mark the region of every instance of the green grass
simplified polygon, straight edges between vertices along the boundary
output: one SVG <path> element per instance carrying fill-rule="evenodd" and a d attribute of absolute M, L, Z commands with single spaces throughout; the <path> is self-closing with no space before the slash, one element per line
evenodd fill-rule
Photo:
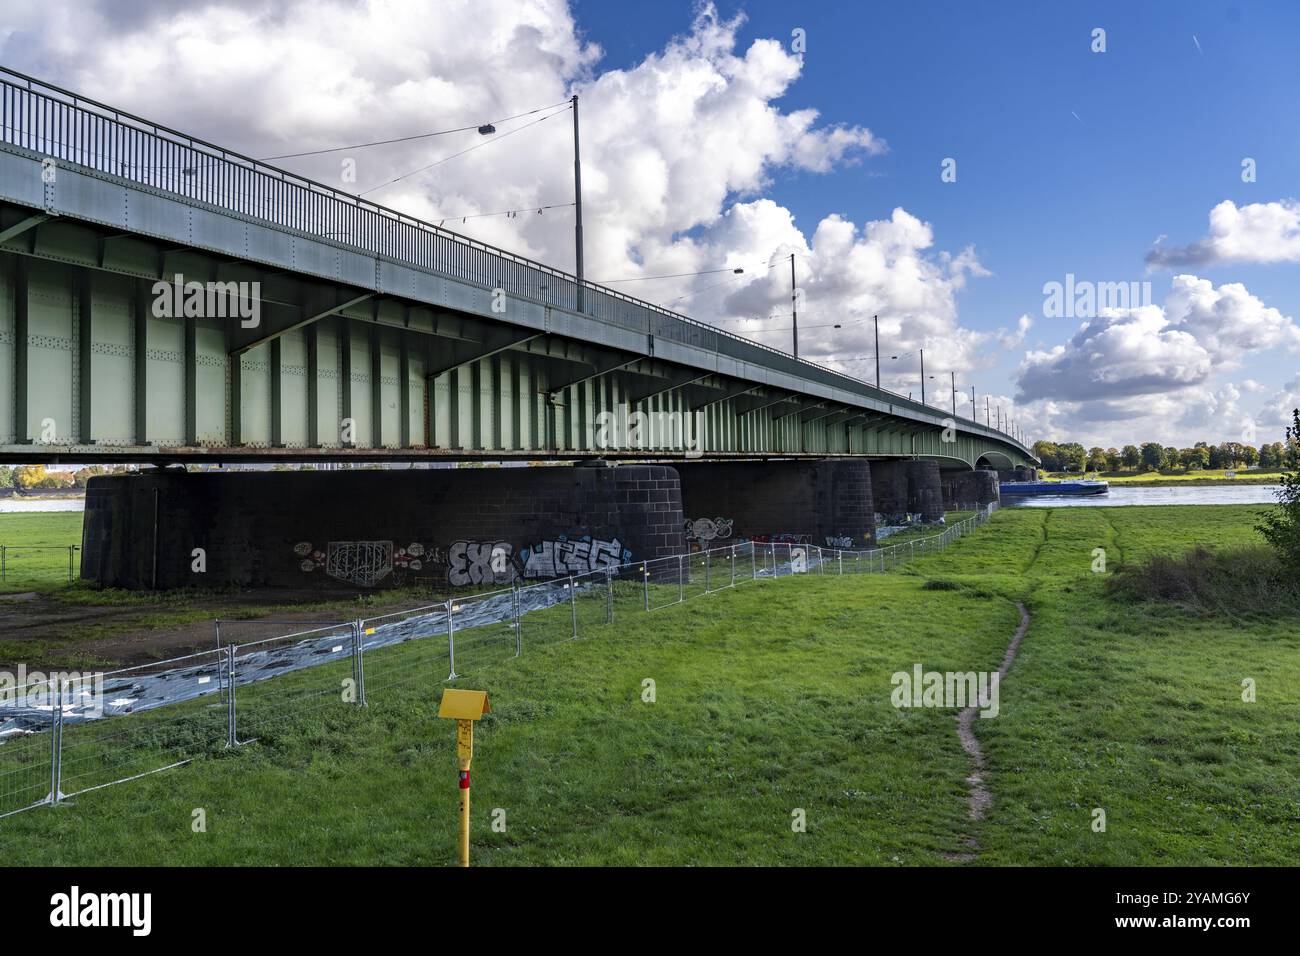
<path fill-rule="evenodd" d="M 1107 568 L 1200 544 L 1250 544 L 1256 507 L 1009 509 L 938 556 L 916 561 L 910 573 L 800 577 L 745 584 L 647 614 L 637 611 L 637 588 L 620 592 L 612 626 L 592 599 L 579 601 L 580 639 L 570 641 L 567 606 L 525 618 L 523 657 L 512 659 L 513 636 L 498 627 L 458 635 L 456 684 L 488 690 L 494 712 L 479 725 L 474 766 L 474 857 L 477 864 L 951 864 L 974 838 L 977 862 L 999 864 L 1293 864 L 1300 847 L 1300 621 L 1270 613 L 1219 622 L 1115 598 L 1092 568 L 1094 548 L 1106 548 Z M 240 689 L 240 714 L 262 741 L 231 753 L 211 748 L 224 712 L 201 703 L 143 716 L 122 750 L 138 767 L 174 754 L 203 755 L 192 765 L 78 797 L 75 808 L 39 809 L 0 822 L 0 846 L 10 863 L 225 864 L 443 864 L 455 860 L 455 770 L 452 726 L 433 715 L 447 664 L 444 642 L 431 638 L 367 654 L 368 709 L 338 703 L 339 664 Z M 957 740 L 952 710 L 892 708 L 890 675 L 920 662 L 929 671 L 994 669 L 1018 620 L 1014 601 L 1025 601 L 1034 619 L 1001 692 L 1001 715 L 975 724 L 988 758 L 993 807 L 981 823 L 968 820 L 965 778 L 971 767 Z M 68 732 L 87 735 L 84 763 L 95 772 L 113 723 Z M 1258 702 L 1241 702 L 1243 677 L 1257 680 Z M 195 808 L 207 811 L 208 833 L 190 831 Z M 1106 810 L 1107 832 L 1092 832 L 1092 809 Z M 807 812 L 807 833 L 790 829 L 794 809 Z M 490 829 L 496 808 L 505 810 L 506 833 Z M 656 703 L 641 701 L 646 678 L 655 681 Z"/>
<path fill-rule="evenodd" d="M 5 546 L 4 576 L 0 583 L 0 593 L 31 591 L 48 591 L 69 586 L 69 546 L 81 546 L 83 512 L 60 512 L 0 513 L 0 544 Z M 74 558 L 73 575 L 79 573 L 79 552 Z"/>

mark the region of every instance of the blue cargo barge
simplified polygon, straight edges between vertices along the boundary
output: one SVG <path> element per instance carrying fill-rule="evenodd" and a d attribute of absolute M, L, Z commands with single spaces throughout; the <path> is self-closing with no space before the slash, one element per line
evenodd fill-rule
<path fill-rule="evenodd" d="M 1108 482 L 1104 480 L 1075 480 L 1073 481 L 1044 481 L 1000 482 L 1000 493 L 1002 497 L 1017 496 L 1078 496 L 1107 494 Z"/>

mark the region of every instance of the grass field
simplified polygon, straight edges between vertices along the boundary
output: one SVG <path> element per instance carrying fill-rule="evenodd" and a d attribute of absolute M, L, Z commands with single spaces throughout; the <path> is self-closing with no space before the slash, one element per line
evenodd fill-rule
<path fill-rule="evenodd" d="M 61 512 L 0 513 L 0 544 L 5 547 L 4 572 L 0 582 L 0 593 L 34 590 L 41 591 L 66 587 L 69 580 L 69 546 L 80 547 L 82 536 L 82 511 Z M 79 552 L 73 560 L 73 577 L 79 572 Z"/>
<path fill-rule="evenodd" d="M 477 864 L 956 864 L 974 839 L 975 862 L 1001 864 L 1292 864 L 1300 850 L 1300 621 L 1269 614 L 1225 622 L 1119 603 L 1092 568 L 1095 548 L 1105 548 L 1108 568 L 1193 544 L 1252 541 L 1256 507 L 1005 509 L 985 528 L 901 573 L 838 577 L 807 575 L 741 585 L 646 615 L 620 603 L 614 625 L 585 627 L 580 640 L 567 641 L 566 607 L 526 618 L 523 657 L 512 659 L 512 635 L 461 635 L 457 685 L 487 689 L 494 712 L 479 725 L 474 766 L 474 857 Z M 456 855 L 453 727 L 435 716 L 446 651 L 432 640 L 367 653 L 368 709 L 337 703 L 336 674 L 312 671 L 239 690 L 261 742 L 76 799 L 76 807 L 42 808 L 0 821 L 0 853 L 11 864 L 450 863 Z M 988 760 L 993 805 L 984 821 L 971 822 L 966 803 L 969 763 L 957 740 L 953 710 L 893 708 L 891 675 L 919 663 L 928 671 L 992 670 L 1018 621 L 1015 601 L 1024 601 L 1034 618 L 1001 692 L 1001 716 L 974 722 Z M 1241 701 L 1241 680 L 1257 681 L 1258 702 Z M 194 704 L 193 726 L 221 722 Z M 190 829 L 196 808 L 206 811 L 207 833 Z M 792 832 L 792 811 L 806 813 L 807 832 Z M 1106 832 L 1091 829 L 1097 807 L 1106 811 Z M 656 702 L 642 701 L 645 679 L 655 681 Z M 504 811 L 505 833 L 490 827 L 497 809 Z M 154 741 L 175 741 L 159 726 Z M 138 715 L 141 722 L 182 718 Z"/>

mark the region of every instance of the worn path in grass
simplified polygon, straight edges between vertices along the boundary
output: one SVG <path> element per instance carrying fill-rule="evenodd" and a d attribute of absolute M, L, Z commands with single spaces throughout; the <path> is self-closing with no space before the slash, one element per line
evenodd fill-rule
<path fill-rule="evenodd" d="M 1119 566 L 1158 553 L 1180 554 L 1198 543 L 1213 547 L 1254 543 L 1259 506 L 1201 506 L 1006 511 L 964 547 L 918 565 L 922 574 L 1023 601 L 1034 619 L 1010 679 L 1002 685 L 999 718 L 974 722 L 987 765 L 986 783 L 996 798 L 977 831 L 982 863 L 1109 865 L 1293 864 L 1300 854 L 1300 789 L 1294 769 L 1300 762 L 1300 621 L 1267 607 L 1240 618 L 1195 617 L 1163 606 L 1130 605 L 1107 594 L 1106 577 Z M 1241 681 L 1251 677 L 1260 689 L 1255 703 L 1243 702 Z M 1105 549 L 1105 573 L 1097 573 L 1097 548 Z M 1093 827 L 1104 811 L 1105 831 Z M 1036 542 L 1027 562 L 1025 545 Z"/>

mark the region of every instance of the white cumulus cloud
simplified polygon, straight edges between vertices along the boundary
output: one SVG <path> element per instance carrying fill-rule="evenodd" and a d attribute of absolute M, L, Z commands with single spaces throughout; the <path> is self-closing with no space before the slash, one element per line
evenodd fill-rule
<path fill-rule="evenodd" d="M 1231 263 L 1272 263 L 1300 261 L 1300 203 L 1293 199 L 1284 199 L 1279 201 L 1247 204 L 1239 207 L 1229 199 L 1221 202 L 1211 209 L 1208 235 L 1187 246 L 1165 248 L 1159 243 L 1149 251 L 1146 257 L 1147 264 L 1154 267 L 1195 267 Z"/>

